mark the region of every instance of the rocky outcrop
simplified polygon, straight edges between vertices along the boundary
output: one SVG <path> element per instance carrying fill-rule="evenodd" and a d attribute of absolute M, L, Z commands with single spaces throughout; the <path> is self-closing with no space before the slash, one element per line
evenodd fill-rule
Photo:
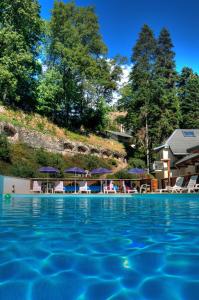
<path fill-rule="evenodd" d="M 80 142 L 72 141 L 68 139 L 62 139 L 38 132 L 34 130 L 31 130 L 17 126 L 13 126 L 12 124 L 5 122 L 0 122 L 0 133 L 6 134 L 10 142 L 14 143 L 21 142 L 27 144 L 33 148 L 42 148 L 50 152 L 65 154 L 72 154 L 70 155 L 79 154 L 88 154 L 95 155 L 100 157 L 109 158 L 114 158 L 120 160 L 124 160 L 124 154 L 118 152 L 112 151 L 108 149 L 96 147 L 95 145 L 88 145 Z"/>

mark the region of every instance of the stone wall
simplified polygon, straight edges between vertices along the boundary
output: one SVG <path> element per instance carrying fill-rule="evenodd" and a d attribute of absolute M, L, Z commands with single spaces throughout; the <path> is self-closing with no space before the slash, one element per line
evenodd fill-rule
<path fill-rule="evenodd" d="M 124 159 L 124 155 L 118 152 L 115 152 L 108 149 L 96 147 L 95 145 L 89 145 L 79 142 L 75 142 L 68 139 L 61 139 L 45 134 L 33 130 L 29 130 L 25 128 L 18 127 L 6 122 L 0 122 L 0 133 L 5 133 L 8 137 L 9 141 L 13 143 L 20 142 L 27 144 L 33 148 L 42 148 L 50 152 L 65 154 L 72 154 L 70 155 L 79 154 L 89 154 L 99 156 L 99 157 L 120 159 L 122 160 Z"/>

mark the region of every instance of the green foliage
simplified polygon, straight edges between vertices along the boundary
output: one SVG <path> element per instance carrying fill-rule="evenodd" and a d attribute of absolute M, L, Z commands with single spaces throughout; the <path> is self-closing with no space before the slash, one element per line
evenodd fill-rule
<path fill-rule="evenodd" d="M 4 104 L 21 107 L 25 109 L 33 110 L 35 106 L 35 91 L 36 79 L 39 69 L 39 65 L 37 61 L 38 49 L 38 45 L 40 38 L 42 22 L 39 15 L 39 6 L 37 0 L 34 1 L 30 0 L 19 0 L 15 1 L 9 0 L 3 0 L 0 4 L 0 84 L 0 97 Z"/>
<path fill-rule="evenodd" d="M 68 175 L 64 173 L 64 169 L 70 167 L 77 166 L 87 170 L 100 167 L 111 168 L 116 165 L 115 160 L 111 159 L 105 160 L 96 156 L 88 155 L 84 155 L 64 156 L 60 154 L 46 152 L 44 149 L 33 149 L 24 144 L 19 143 L 10 145 L 9 152 L 9 159 L 4 160 L 4 158 L 0 155 L 0 173 L 6 175 L 18 176 L 23 178 L 28 177 L 46 177 L 46 174 L 41 173 L 37 170 L 42 166 L 52 166 L 58 168 L 60 171 L 60 173 L 56 175 L 53 174 L 48 176 L 55 177 L 64 177 Z M 4 149 L 1 145 L 0 150 Z"/>
<path fill-rule="evenodd" d="M 37 107 L 38 111 L 49 117 L 61 126 L 69 128 L 79 128 L 83 125 L 86 128 L 94 130 L 103 130 L 107 124 L 107 108 L 104 102 L 109 102 L 112 96 L 112 92 L 117 88 L 116 82 L 121 72 L 120 68 L 115 60 L 107 61 L 104 56 L 107 51 L 106 47 L 102 40 L 99 30 L 98 19 L 92 7 L 77 7 L 73 1 L 66 4 L 56 0 L 52 12 L 52 17 L 46 32 L 46 47 L 47 57 L 46 61 L 47 69 L 42 76 L 38 88 L 38 103 Z"/>
<path fill-rule="evenodd" d="M 142 160 L 138 158 L 130 158 L 128 162 L 128 164 L 130 167 L 137 168 L 135 167 L 139 168 L 143 168 L 142 169 L 146 168 L 146 164 L 145 161 Z"/>
<path fill-rule="evenodd" d="M 174 58 L 175 54 L 172 49 L 173 47 L 170 35 L 167 29 L 162 29 L 157 40 L 155 38 L 151 29 L 145 24 L 140 33 L 139 37 L 133 50 L 132 61 L 133 65 L 129 83 L 123 88 L 121 92 L 122 97 L 119 103 L 121 108 L 126 107 L 127 111 L 126 123 L 127 127 L 132 131 L 134 137 L 134 141 L 136 145 L 134 153 L 135 157 L 146 159 L 146 153 L 149 152 L 149 159 L 152 159 L 152 152 L 153 148 L 163 142 L 175 129 L 179 127 L 179 122 L 181 117 L 180 112 L 180 105 L 176 87 L 177 77 Z"/>
<path fill-rule="evenodd" d="M 2 160 L 6 162 L 9 162 L 10 160 L 10 146 L 6 136 L 2 134 L 0 134 L 0 160 Z"/>
<path fill-rule="evenodd" d="M 152 141 L 153 146 L 157 146 L 169 136 L 175 130 L 173 129 L 179 128 L 180 114 L 180 104 L 177 95 L 176 82 L 177 84 L 177 74 L 175 68 L 175 62 L 174 60 L 175 54 L 172 50 L 173 46 L 170 35 L 167 29 L 163 28 L 160 33 L 159 37 L 157 41 L 157 52 L 155 68 L 154 74 L 153 91 L 153 99 L 154 104 L 152 114 L 152 121 L 155 127 L 151 131 L 151 135 L 153 136 Z"/>
<path fill-rule="evenodd" d="M 147 120 L 149 123 L 149 127 L 152 125 L 149 121 L 150 113 L 153 103 L 152 91 L 151 90 L 154 70 L 155 62 L 155 57 L 157 46 L 155 38 L 153 33 L 151 29 L 146 25 L 144 25 L 140 32 L 139 37 L 133 49 L 132 60 L 133 65 L 130 76 L 130 80 L 129 85 L 125 91 L 124 89 L 124 100 L 122 101 L 127 107 L 127 114 L 126 123 L 127 127 L 131 130 L 135 138 L 136 148 L 140 153 L 140 158 L 145 157 L 147 149 L 146 138 L 148 139 L 147 124 Z"/>
<path fill-rule="evenodd" d="M 62 79 L 61 75 L 58 70 L 52 67 L 52 68 L 47 69 L 47 70 L 40 78 L 40 83 L 37 89 L 37 96 L 38 94 L 37 103 L 37 109 L 41 114 L 45 114 L 47 117 L 51 117 L 52 120 L 54 120 L 59 109 L 59 99 L 61 96 L 63 92 L 62 83 Z"/>
<path fill-rule="evenodd" d="M 192 69 L 188 68 L 183 68 L 178 81 L 179 93 L 178 93 L 180 101 L 181 107 L 181 112 L 182 116 L 181 123 L 181 128 L 199 128 L 199 77 L 197 74 L 193 73 Z"/>
<path fill-rule="evenodd" d="M 11 174 L 14 176 L 24 178 L 35 177 L 36 175 L 37 174 L 32 165 L 25 161 L 19 162 L 21 161 L 13 163 L 13 164 L 11 168 Z"/>
<path fill-rule="evenodd" d="M 91 131 L 96 130 L 94 131 L 102 132 L 108 125 L 108 113 L 110 110 L 103 98 L 101 98 L 96 105 L 96 109 L 88 108 L 84 116 L 84 118 L 83 123 L 85 127 Z"/>

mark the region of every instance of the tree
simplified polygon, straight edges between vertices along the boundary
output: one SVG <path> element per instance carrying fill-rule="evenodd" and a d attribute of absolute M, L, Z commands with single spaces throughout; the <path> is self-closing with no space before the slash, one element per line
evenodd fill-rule
<path fill-rule="evenodd" d="M 1 99 L 5 104 L 17 106 L 21 107 L 25 109 L 30 109 L 34 108 L 35 102 L 35 92 L 36 78 L 40 68 L 37 60 L 39 43 L 42 29 L 42 22 L 39 15 L 40 9 L 37 0 L 18 0 L 14 1 L 10 0 L 2 0 L 0 4 L 0 95 Z"/>
<path fill-rule="evenodd" d="M 178 93 L 180 101 L 180 103 L 182 118 L 180 124 L 181 128 L 189 128 L 187 129 L 194 128 L 199 128 L 199 76 L 193 72 L 193 70 L 187 67 L 183 68 L 178 81 Z"/>
<path fill-rule="evenodd" d="M 180 109 L 179 100 L 177 96 L 176 81 L 177 83 L 177 74 L 175 68 L 175 62 L 174 60 L 175 54 L 172 50 L 173 46 L 170 35 L 167 29 L 164 27 L 161 31 L 157 41 L 156 60 L 154 72 L 153 89 L 153 107 L 152 118 L 153 126 L 151 129 L 152 142 L 153 146 L 159 145 L 161 143 L 175 130 L 173 129 L 179 128 L 180 114 Z"/>
<path fill-rule="evenodd" d="M 62 113 L 57 115 L 56 121 L 61 125 L 74 128 L 78 128 L 82 125 L 88 126 L 93 128 L 92 124 L 88 124 L 91 115 L 95 115 L 99 109 L 102 97 L 104 102 L 110 102 L 113 92 L 117 87 L 116 82 L 120 73 L 120 69 L 114 60 L 108 61 L 105 57 L 107 49 L 102 40 L 99 30 L 98 20 L 92 7 L 78 7 L 73 2 L 65 4 L 62 2 L 55 1 L 49 26 L 49 30 L 47 50 L 47 58 L 46 63 L 47 69 L 54 69 L 61 80 L 60 88 L 56 95 L 52 95 L 57 99 L 56 106 Z M 49 98 L 47 94 L 47 99 L 44 99 L 38 103 L 38 109 L 41 110 L 41 102 L 49 103 Z M 46 89 L 45 84 L 39 86 L 40 95 Z"/>
<path fill-rule="evenodd" d="M 147 166 L 149 169 L 149 137 L 148 126 L 152 124 L 148 124 L 152 103 L 152 98 L 151 85 L 152 81 L 155 62 L 156 45 L 156 41 L 153 33 L 151 29 L 146 25 L 144 25 L 140 32 L 139 37 L 133 50 L 132 61 L 133 65 L 132 70 L 130 75 L 131 93 L 131 100 L 128 106 L 127 123 L 128 128 L 132 131 L 136 139 L 137 148 L 139 148 L 140 156 L 142 158 L 147 157 Z"/>
<path fill-rule="evenodd" d="M 128 110 L 126 121 L 128 127 L 132 132 L 135 138 L 136 145 L 136 149 L 140 149 L 134 151 L 134 156 L 139 158 L 146 159 L 148 169 L 153 151 L 153 147 L 161 143 L 172 133 L 175 128 L 179 127 L 180 115 L 180 107 L 176 89 L 177 75 L 175 68 L 175 63 L 174 59 L 175 55 L 170 35 L 167 29 L 163 28 L 157 40 L 155 38 L 151 29 L 146 25 L 144 25 L 139 35 L 139 37 L 133 50 L 132 61 L 133 65 L 130 78 L 130 81 L 123 91 L 123 97 L 120 103 L 125 104 Z"/>

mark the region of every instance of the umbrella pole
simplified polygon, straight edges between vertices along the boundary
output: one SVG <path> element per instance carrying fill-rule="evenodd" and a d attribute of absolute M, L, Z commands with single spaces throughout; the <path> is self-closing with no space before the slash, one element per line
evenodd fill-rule
<path fill-rule="evenodd" d="M 76 193 L 76 171 L 75 173 L 75 195 Z"/>
<path fill-rule="evenodd" d="M 47 175 L 47 180 L 46 191 L 48 195 L 48 173 Z"/>
<path fill-rule="evenodd" d="M 101 184 L 101 194 L 102 192 L 102 180 L 100 180 Z"/>

